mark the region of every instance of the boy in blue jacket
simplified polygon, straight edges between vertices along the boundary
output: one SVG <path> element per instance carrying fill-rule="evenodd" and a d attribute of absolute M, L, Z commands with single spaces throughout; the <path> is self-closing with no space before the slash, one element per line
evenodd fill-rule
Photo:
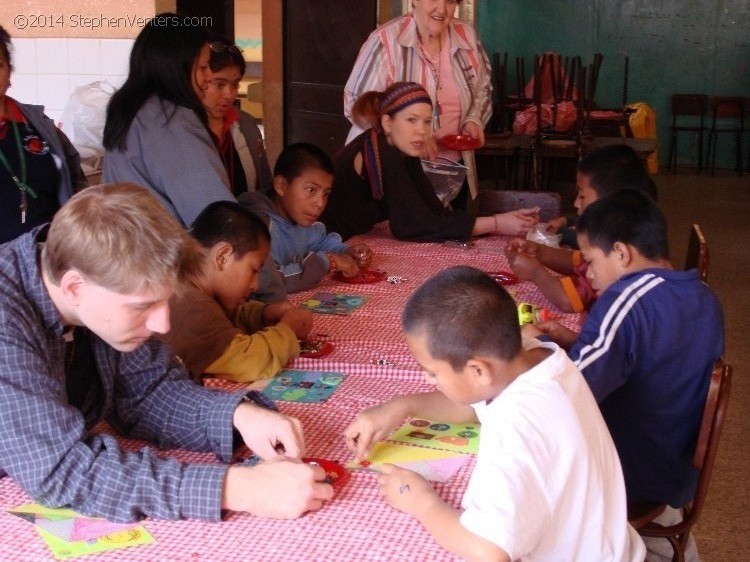
<path fill-rule="evenodd" d="M 325 226 L 317 220 L 327 204 L 333 180 L 333 165 L 328 155 L 317 146 L 307 143 L 296 143 L 287 147 L 280 155 L 274 168 L 273 193 L 270 198 L 260 192 L 245 193 L 237 200 L 252 210 L 268 224 L 271 235 L 271 256 L 281 276 L 287 293 L 302 291 L 317 285 L 329 273 L 340 271 L 346 278 L 357 275 L 360 267 L 368 266 L 373 254 L 366 244 L 345 245 L 337 233 L 327 233 Z M 259 290 L 262 296 L 270 281 L 262 274 Z"/>
<path fill-rule="evenodd" d="M 724 351 L 724 321 L 720 304 L 708 286 L 700 281 L 697 270 L 675 271 L 669 263 L 666 220 L 656 205 L 642 192 L 623 190 L 591 204 L 578 222 L 578 241 L 588 268 L 587 274 L 598 297 L 578 335 L 553 321 L 539 324 L 538 328 L 569 352 L 590 386 L 609 428 L 621 459 L 629 502 L 666 503 L 673 507 L 683 506 L 694 494 L 699 475 L 692 462 L 713 365 Z"/>

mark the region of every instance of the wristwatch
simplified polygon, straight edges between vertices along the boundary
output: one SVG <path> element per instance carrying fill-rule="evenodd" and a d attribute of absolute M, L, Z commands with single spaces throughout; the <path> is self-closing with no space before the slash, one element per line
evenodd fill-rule
<path fill-rule="evenodd" d="M 279 410 L 274 401 L 269 398 L 262 393 L 255 390 L 250 390 L 241 398 L 241 403 L 250 402 L 261 407 L 272 410 L 278 412 Z"/>

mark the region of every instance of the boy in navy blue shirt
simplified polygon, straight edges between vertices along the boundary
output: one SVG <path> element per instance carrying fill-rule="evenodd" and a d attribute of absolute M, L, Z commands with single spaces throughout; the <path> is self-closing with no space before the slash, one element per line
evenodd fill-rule
<path fill-rule="evenodd" d="M 590 386 L 610 430 L 622 462 L 629 502 L 666 503 L 674 507 L 682 506 L 694 495 L 698 477 L 692 461 L 713 365 L 724 351 L 724 322 L 720 304 L 707 285 L 700 281 L 697 270 L 675 271 L 669 263 L 666 220 L 656 205 L 644 194 L 631 190 L 623 190 L 591 204 L 582 215 L 578 224 L 578 239 L 584 259 L 588 264 L 588 276 L 598 297 L 579 335 L 551 321 L 537 326 L 568 351 Z"/>

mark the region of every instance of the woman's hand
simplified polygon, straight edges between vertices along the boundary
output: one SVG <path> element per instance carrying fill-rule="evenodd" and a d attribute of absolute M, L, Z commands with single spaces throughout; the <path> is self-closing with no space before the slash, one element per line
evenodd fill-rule
<path fill-rule="evenodd" d="M 461 132 L 462 134 L 467 135 L 473 138 L 480 140 L 482 147 L 485 142 L 485 138 L 484 131 L 481 126 L 477 123 L 473 121 L 467 121 L 463 126 Z"/>
<path fill-rule="evenodd" d="M 495 234 L 501 234 L 515 236 L 525 236 L 529 231 L 538 221 L 538 212 L 537 208 L 531 208 L 529 209 L 522 209 L 505 213 L 492 215 L 496 223 Z"/>

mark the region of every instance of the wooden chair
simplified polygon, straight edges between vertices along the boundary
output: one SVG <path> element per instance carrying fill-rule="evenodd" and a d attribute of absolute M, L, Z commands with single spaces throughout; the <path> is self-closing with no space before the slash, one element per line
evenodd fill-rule
<path fill-rule="evenodd" d="M 551 54 L 546 54 L 540 57 L 535 57 L 534 74 L 534 95 L 533 100 L 536 108 L 537 122 L 537 129 L 532 147 L 531 162 L 531 187 L 536 190 L 543 186 L 549 188 L 556 173 L 556 163 L 561 160 L 579 160 L 582 153 L 582 137 L 584 106 L 584 100 L 580 93 L 585 89 L 587 83 L 586 78 L 587 74 L 585 68 L 578 68 L 575 77 L 568 77 L 568 80 L 576 80 L 579 94 L 576 103 L 577 114 L 576 123 L 572 131 L 555 131 L 557 104 L 553 103 L 553 118 L 551 126 L 544 128 L 542 124 L 542 80 L 544 72 L 549 72 L 553 90 L 560 92 L 566 89 L 561 78 L 555 69 L 559 67 L 559 62 L 555 62 L 555 56 Z"/>
<path fill-rule="evenodd" d="M 699 225 L 694 223 L 691 228 L 686 256 L 684 270 L 697 269 L 701 280 L 707 284 L 709 261 L 709 252 L 706 240 Z"/>
<path fill-rule="evenodd" d="M 708 108 L 708 96 L 704 94 L 673 94 L 671 98 L 672 122 L 670 129 L 671 133 L 671 141 L 668 162 L 669 169 L 676 174 L 678 152 L 677 147 L 677 139 L 679 131 L 697 134 L 698 164 L 698 174 L 703 170 L 703 138 L 705 129 L 704 118 Z"/>
<path fill-rule="evenodd" d="M 548 221 L 552 218 L 560 216 L 561 204 L 561 195 L 555 192 L 481 190 L 478 195 L 478 214 L 483 217 L 496 213 L 502 213 L 527 208 L 540 207 L 539 215 L 542 222 Z"/>
<path fill-rule="evenodd" d="M 712 118 L 708 138 L 708 151 L 706 168 L 710 169 L 712 177 L 715 173 L 718 134 L 729 134 L 735 136 L 735 167 L 740 177 L 743 175 L 742 150 L 742 138 L 746 130 L 745 123 L 744 99 L 739 96 L 714 96 L 711 101 L 711 114 Z"/>
<path fill-rule="evenodd" d="M 693 460 L 693 464 L 700 473 L 696 491 L 691 501 L 680 508 L 684 519 L 675 525 L 664 526 L 652 521 L 666 510 L 666 504 L 629 504 L 628 509 L 628 521 L 642 536 L 665 538 L 670 542 L 674 551 L 673 561 L 684 562 L 684 555 L 691 529 L 700 516 L 707 493 L 729 398 L 731 383 L 732 367 L 719 358 L 713 369 Z"/>

